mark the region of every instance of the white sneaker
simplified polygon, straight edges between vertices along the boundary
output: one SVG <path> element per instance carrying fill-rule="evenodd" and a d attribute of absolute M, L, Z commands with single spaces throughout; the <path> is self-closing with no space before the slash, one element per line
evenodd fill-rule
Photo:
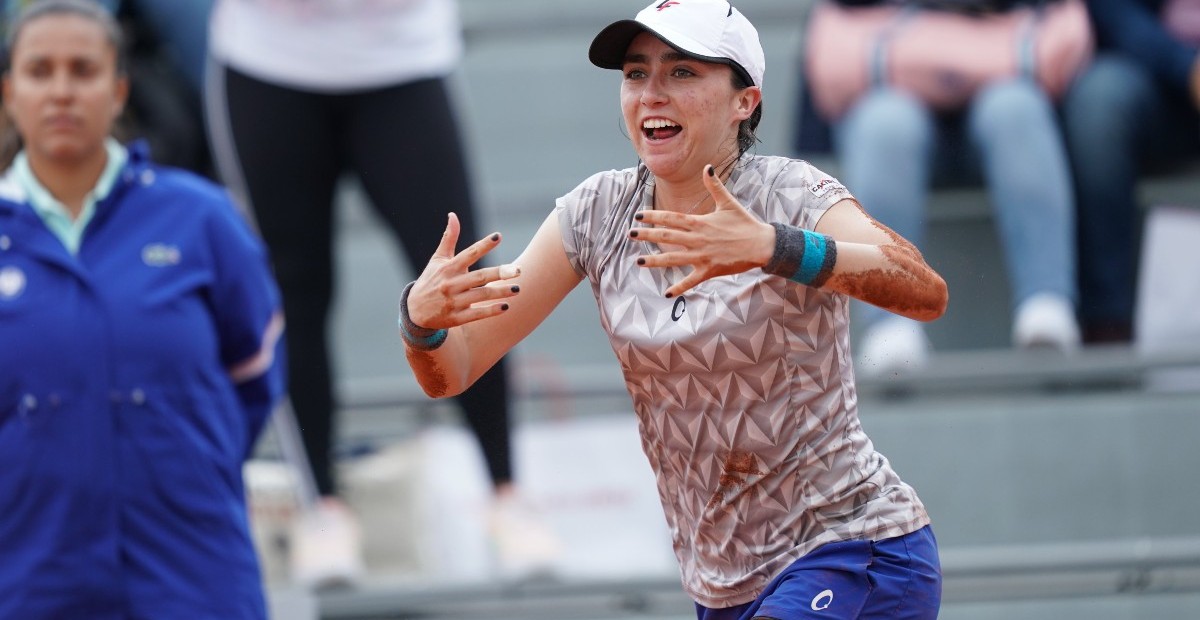
<path fill-rule="evenodd" d="M 1055 349 L 1065 353 L 1077 350 L 1080 345 L 1081 338 L 1072 303 L 1062 295 L 1050 293 L 1038 293 L 1028 298 L 1019 305 L 1014 316 L 1012 335 L 1014 346 L 1024 349 L 1045 348 Z"/>
<path fill-rule="evenodd" d="M 313 590 L 353 586 L 363 574 L 361 531 L 358 522 L 348 507 L 341 500 L 326 497 L 321 499 L 309 509 L 299 513 L 291 530 L 290 541 L 290 557 L 291 575 L 294 582 Z"/>
<path fill-rule="evenodd" d="M 860 376 L 876 378 L 913 372 L 924 368 L 928 362 L 930 346 L 921 323 L 910 319 L 896 316 L 879 320 L 868 327 L 860 342 L 856 365 Z"/>
<path fill-rule="evenodd" d="M 489 532 L 499 571 L 502 578 L 519 580 L 551 576 L 554 566 L 562 553 L 562 543 L 558 537 L 531 508 L 514 493 L 503 493 L 495 499 L 489 514 Z"/>

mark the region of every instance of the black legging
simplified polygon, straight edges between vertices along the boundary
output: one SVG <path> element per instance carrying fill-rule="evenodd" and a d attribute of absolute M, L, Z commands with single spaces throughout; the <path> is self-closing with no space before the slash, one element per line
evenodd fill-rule
<path fill-rule="evenodd" d="M 339 177 L 345 172 L 355 172 L 374 207 L 405 251 L 414 272 L 419 272 L 437 249 L 448 211 L 455 211 L 461 222 L 460 247 L 477 239 L 475 217 L 459 132 L 443 79 L 429 79 L 381 89 L 341 94 L 314 93 L 268 84 L 228 68 L 222 70 L 225 110 L 209 110 L 227 118 L 235 154 L 217 144 L 213 150 L 220 170 L 230 186 L 241 185 L 272 257 L 286 312 L 291 401 L 321 495 L 336 495 L 337 487 L 331 464 L 335 404 L 332 389 L 333 371 L 328 349 L 328 321 L 333 292 L 333 203 Z M 511 481 L 511 466 L 507 375 L 503 359 L 457 400 L 482 449 L 494 485 Z"/>

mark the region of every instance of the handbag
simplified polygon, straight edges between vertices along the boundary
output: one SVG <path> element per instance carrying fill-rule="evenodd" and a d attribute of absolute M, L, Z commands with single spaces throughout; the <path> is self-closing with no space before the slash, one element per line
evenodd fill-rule
<path fill-rule="evenodd" d="M 982 86 L 996 80 L 1029 75 L 1054 99 L 1060 98 L 1094 53 L 1094 36 L 1083 0 L 1056 0 L 1036 5 L 1020 5 L 1001 11 L 960 11 L 906 4 L 848 6 L 829 0 L 818 0 L 810 15 L 806 32 L 804 70 L 816 109 L 825 120 L 837 120 L 869 89 L 885 84 L 908 91 L 938 111 L 961 109 Z"/>

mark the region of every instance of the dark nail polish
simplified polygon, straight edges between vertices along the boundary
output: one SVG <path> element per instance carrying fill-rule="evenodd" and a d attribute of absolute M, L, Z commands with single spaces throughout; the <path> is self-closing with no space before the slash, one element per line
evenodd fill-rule
<path fill-rule="evenodd" d="M 635 220 L 640 221 L 644 219 L 644 214 L 640 213 L 636 213 L 634 217 Z"/>
<path fill-rule="evenodd" d="M 514 293 L 519 293 L 520 289 L 519 285 L 513 285 L 510 290 Z"/>
<path fill-rule="evenodd" d="M 668 292 L 665 296 L 669 299 L 673 297 L 673 294 Z"/>
<path fill-rule="evenodd" d="M 509 308 L 509 304 L 505 303 L 501 305 L 501 310 L 503 311 L 507 311 Z"/>
<path fill-rule="evenodd" d="M 715 176 L 715 171 L 712 165 L 710 163 L 707 167 L 706 171 L 707 173 L 710 177 Z"/>
<path fill-rule="evenodd" d="M 644 258 L 638 258 L 636 262 L 637 262 L 638 265 L 645 265 L 646 262 Z"/>
<path fill-rule="evenodd" d="M 630 232 L 630 237 L 635 238 L 638 236 L 638 232 L 636 230 Z"/>
<path fill-rule="evenodd" d="M 491 240 L 494 242 L 499 241 L 500 237 L 499 234 L 494 234 L 491 236 Z"/>

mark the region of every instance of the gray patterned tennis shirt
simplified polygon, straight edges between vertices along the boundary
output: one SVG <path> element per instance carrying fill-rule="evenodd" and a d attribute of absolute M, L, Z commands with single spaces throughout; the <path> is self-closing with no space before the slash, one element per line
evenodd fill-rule
<path fill-rule="evenodd" d="M 674 299 L 664 297 L 669 285 L 682 279 L 690 268 L 648 268 L 636 266 L 637 256 L 658 251 L 652 244 L 628 238 L 637 211 L 653 209 L 654 178 L 642 167 L 595 174 L 557 202 L 556 209 L 567 255 L 575 270 L 590 281 L 602 322 L 621 367 L 640 426 L 643 448 L 653 470 L 686 591 L 703 606 L 718 608 L 749 602 L 787 565 L 824 543 L 850 539 L 880 540 L 913 532 L 930 522 L 923 504 L 872 445 L 859 422 L 849 339 L 848 297 L 804 286 L 757 270 L 711 279 Z M 839 182 L 805 162 L 779 157 L 745 155 L 726 184 L 738 201 L 758 218 L 813 229 L 828 207 L 851 196 Z"/>

